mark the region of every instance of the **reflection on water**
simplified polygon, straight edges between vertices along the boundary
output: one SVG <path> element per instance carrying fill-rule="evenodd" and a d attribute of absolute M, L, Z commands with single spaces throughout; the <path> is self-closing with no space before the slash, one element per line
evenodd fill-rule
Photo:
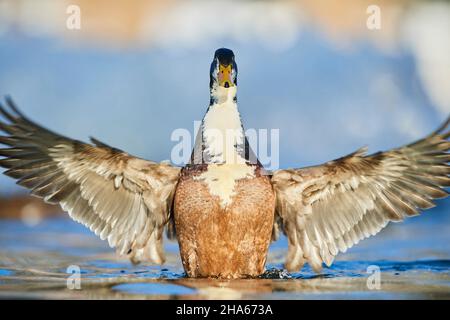
<path fill-rule="evenodd" d="M 8 276 L 12 274 L 13 272 L 9 270 L 4 269 L 0 269 L 0 276 Z"/>
<path fill-rule="evenodd" d="M 112 290 L 131 294 L 146 295 L 173 295 L 177 296 L 184 295 L 191 295 L 196 293 L 196 290 L 191 289 L 183 286 L 171 284 L 167 284 L 161 285 L 157 283 L 135 283 L 131 284 L 129 283 L 127 284 L 120 284 L 113 287 L 112 286 Z"/>
<path fill-rule="evenodd" d="M 322 274 L 315 274 L 308 265 L 300 272 L 289 274 L 282 266 L 286 243 L 284 239 L 272 245 L 266 273 L 257 279 L 227 280 L 186 278 L 179 258 L 176 243 L 166 242 L 167 262 L 164 266 L 134 265 L 125 260 L 118 259 L 106 243 L 101 241 L 79 224 L 64 218 L 46 220 L 37 226 L 32 228 L 17 221 L 0 220 L 0 298 L 13 297 L 18 298 L 111 299 L 127 298 L 138 299 L 300 299 L 327 299 L 331 298 L 346 299 L 450 298 L 450 250 L 448 246 L 450 238 L 448 215 L 444 209 L 431 211 L 438 219 L 430 219 L 424 216 L 402 225 L 398 224 L 390 226 L 376 237 L 364 241 L 342 256 L 329 268 L 324 268 Z M 369 290 L 367 286 L 367 267 L 377 265 L 381 271 L 381 290 Z M 68 276 L 67 268 L 74 265 L 80 266 L 81 290 L 69 290 L 66 286 Z"/>

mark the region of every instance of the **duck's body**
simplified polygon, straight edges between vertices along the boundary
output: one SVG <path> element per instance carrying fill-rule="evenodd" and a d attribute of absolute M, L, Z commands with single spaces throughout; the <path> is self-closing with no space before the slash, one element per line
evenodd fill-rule
<path fill-rule="evenodd" d="M 138 158 L 93 139 L 93 145 L 59 135 L 32 122 L 17 109 L 11 100 L 7 100 L 8 110 L 0 106 L 0 112 L 7 121 L 0 121 L 0 130 L 7 134 L 0 137 L 0 143 L 10 146 L 0 150 L 0 165 L 8 169 L 5 174 L 17 179 L 19 184 L 30 189 L 33 194 L 51 203 L 58 203 L 75 220 L 84 224 L 133 262 L 148 261 L 159 264 L 164 263 L 163 230 L 168 224 L 171 231 L 175 225 L 183 265 L 188 276 L 231 278 L 251 277 L 263 274 L 270 240 L 277 237 L 279 226 L 288 238 L 288 252 L 285 266 L 290 271 L 298 271 L 307 261 L 315 272 L 320 272 L 323 263 L 330 266 L 338 252 L 344 252 L 361 240 L 377 233 L 391 221 L 399 221 L 434 206 L 433 199 L 443 198 L 448 195 L 445 188 L 450 186 L 449 120 L 440 128 L 428 136 L 410 145 L 366 156 L 365 149 L 315 167 L 277 170 L 268 176 L 252 151 L 246 139 L 237 104 L 237 68 L 232 50 L 218 49 L 215 54 L 210 73 L 210 103 L 193 151 L 190 164 L 181 169 L 166 163 L 158 163 Z"/>
<path fill-rule="evenodd" d="M 261 167 L 244 164 L 236 165 L 230 164 L 219 165 L 208 165 L 194 165 L 182 169 L 174 200 L 174 215 L 181 256 L 186 273 L 191 277 L 209 277 L 236 278 L 261 275 L 264 271 L 265 262 L 272 232 L 275 206 L 275 196 L 269 178 L 261 173 Z M 233 191 L 226 205 L 220 195 L 215 195 L 212 191 L 215 187 L 210 184 L 223 185 L 232 185 Z M 238 171 L 248 172 L 248 176 L 235 179 L 229 173 Z M 248 168 L 235 168 L 242 165 Z"/>
<path fill-rule="evenodd" d="M 220 79 L 212 79 L 210 104 L 202 121 L 202 125 L 192 154 L 191 163 L 182 169 L 175 194 L 174 205 L 174 217 L 183 265 L 188 275 L 194 277 L 210 277 L 233 278 L 256 276 L 263 272 L 272 232 L 275 209 L 275 195 L 269 177 L 250 149 L 244 133 L 244 129 L 238 109 L 236 93 L 236 84 L 232 74 L 237 71 L 231 51 L 223 49 L 215 55 L 216 64 L 211 69 L 219 69 L 219 75 L 225 75 Z M 221 84 L 227 80 L 226 87 Z"/>

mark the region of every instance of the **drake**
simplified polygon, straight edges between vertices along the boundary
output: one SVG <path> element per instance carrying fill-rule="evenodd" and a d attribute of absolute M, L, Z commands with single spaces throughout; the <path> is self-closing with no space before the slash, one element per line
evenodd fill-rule
<path fill-rule="evenodd" d="M 402 147 L 369 155 L 364 148 L 346 156 L 321 165 L 305 168 L 278 170 L 271 173 L 266 172 L 250 148 L 246 138 L 237 105 L 237 65 L 232 50 L 222 48 L 216 51 L 210 68 L 210 104 L 203 119 L 189 163 L 183 168 L 141 159 L 92 138 L 90 144 L 68 138 L 48 130 L 29 119 L 19 111 L 10 98 L 5 98 L 6 106 L 0 106 L 4 120 L 0 122 L 0 130 L 6 134 L 0 137 L 0 143 L 9 146 L 0 150 L 0 165 L 7 169 L 6 174 L 47 202 L 58 203 L 72 218 L 88 227 L 123 255 L 127 255 L 135 264 L 143 260 L 159 264 L 164 263 L 163 232 L 167 227 L 169 237 L 177 237 L 183 265 L 187 275 L 193 277 L 241 278 L 257 276 L 264 272 L 269 244 L 283 231 L 288 238 L 288 251 L 285 266 L 289 271 L 298 271 L 307 261 L 316 272 L 320 272 L 323 263 L 330 266 L 338 252 L 344 252 L 361 240 L 377 233 L 391 221 L 396 222 L 434 206 L 433 200 L 448 196 L 445 187 L 450 186 L 449 119 L 439 129 L 422 139 Z"/>

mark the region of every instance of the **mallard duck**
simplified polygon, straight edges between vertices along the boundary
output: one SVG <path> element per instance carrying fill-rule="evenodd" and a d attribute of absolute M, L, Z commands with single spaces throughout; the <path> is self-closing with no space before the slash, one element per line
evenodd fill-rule
<path fill-rule="evenodd" d="M 60 204 L 70 217 L 88 227 L 122 255 L 127 255 L 133 262 L 148 261 L 159 264 L 164 263 L 163 232 L 166 227 L 178 241 L 182 262 L 187 276 L 229 278 L 256 277 L 264 272 L 269 245 L 282 230 L 287 235 L 288 249 L 285 266 L 288 271 L 299 271 L 306 262 L 318 273 L 324 264 L 330 266 L 338 252 L 344 252 L 361 240 L 377 233 L 391 221 L 398 222 L 434 206 L 433 199 L 447 197 L 446 187 L 450 186 L 448 120 L 437 130 L 421 140 L 399 148 L 367 155 L 365 147 L 339 159 L 313 167 L 293 169 L 282 169 L 267 173 L 250 149 L 243 127 L 237 105 L 237 65 L 232 50 L 222 48 L 216 51 L 210 68 L 210 104 L 203 119 L 190 162 L 183 168 L 138 158 L 92 138 L 91 144 L 68 138 L 48 130 L 29 119 L 7 97 L 5 107 L 0 105 L 0 111 L 4 118 L 0 128 L 6 135 L 0 137 L 0 143 L 10 147 L 0 150 L 0 165 L 7 169 L 6 174 L 47 202 Z"/>

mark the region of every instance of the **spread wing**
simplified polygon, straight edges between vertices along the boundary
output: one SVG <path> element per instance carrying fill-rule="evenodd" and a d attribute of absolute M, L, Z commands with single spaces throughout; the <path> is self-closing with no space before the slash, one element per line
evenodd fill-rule
<path fill-rule="evenodd" d="M 69 213 L 70 217 L 88 227 L 102 239 L 107 239 L 111 247 L 116 247 L 119 254 L 127 254 L 134 261 L 148 260 L 160 264 L 164 262 L 164 255 L 162 245 L 162 232 L 169 218 L 174 193 L 180 169 L 163 163 L 157 163 L 137 158 L 93 139 L 93 145 L 70 139 L 50 131 L 29 120 L 16 108 L 11 100 L 7 99 L 8 110 L 0 104 L 0 112 L 7 122 L 0 121 L 0 130 L 7 134 L 0 137 L 0 143 L 10 147 L 0 149 L 0 166 L 8 169 L 5 174 L 18 180 L 18 184 L 31 190 L 32 194 L 41 198 L 50 203 L 59 203 L 63 209 Z"/>
<path fill-rule="evenodd" d="M 340 252 L 344 252 L 361 240 L 377 233 L 391 221 L 401 221 L 406 217 L 417 215 L 421 210 L 433 207 L 433 199 L 444 198 L 448 194 L 444 188 L 450 186 L 449 167 L 450 156 L 448 152 L 450 147 L 448 126 L 450 118 L 445 124 L 431 135 L 412 144 L 385 152 L 366 156 L 365 148 L 342 158 L 318 166 L 298 169 L 279 170 L 274 172 L 272 180 L 277 199 L 276 209 L 288 239 L 289 248 L 286 264 L 287 269 L 292 271 L 300 269 L 307 261 L 316 272 L 320 272 L 323 261 L 330 266 L 335 256 Z"/>

